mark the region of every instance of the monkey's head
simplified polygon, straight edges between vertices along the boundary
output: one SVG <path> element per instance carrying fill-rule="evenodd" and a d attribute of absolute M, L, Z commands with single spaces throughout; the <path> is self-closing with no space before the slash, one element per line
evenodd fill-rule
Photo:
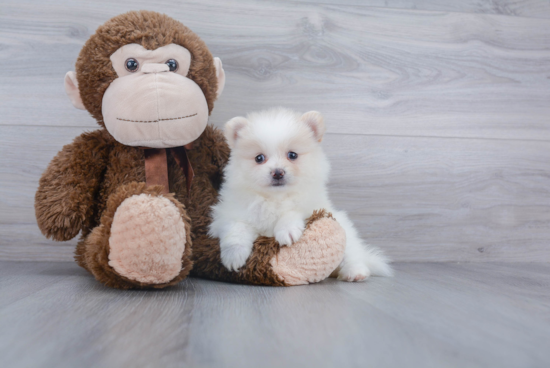
<path fill-rule="evenodd" d="M 74 106 L 88 111 L 118 142 L 131 146 L 143 146 L 155 148 L 165 148 L 185 145 L 197 139 L 204 131 L 215 100 L 222 92 L 226 80 L 220 58 L 213 58 L 203 41 L 183 24 L 165 15 L 148 11 L 137 11 L 116 16 L 98 28 L 86 43 L 81 51 L 76 64 L 76 72 L 68 72 L 65 78 L 65 88 Z"/>

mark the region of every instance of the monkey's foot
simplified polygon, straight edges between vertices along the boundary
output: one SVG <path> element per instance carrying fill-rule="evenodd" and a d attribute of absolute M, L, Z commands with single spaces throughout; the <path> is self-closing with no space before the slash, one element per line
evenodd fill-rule
<path fill-rule="evenodd" d="M 101 218 L 101 224 L 95 228 L 78 244 L 75 257 L 79 264 L 93 274 L 97 280 L 111 287 L 124 289 L 135 288 L 161 288 L 175 284 L 185 278 L 192 268 L 191 251 L 190 220 L 183 205 L 170 194 L 163 195 L 161 186 L 146 187 L 145 183 L 131 183 L 121 187 L 109 197 L 106 208 Z"/>
<path fill-rule="evenodd" d="M 331 215 L 322 210 L 314 213 L 310 218 L 302 235 L 299 240 L 290 247 L 281 247 L 279 253 L 270 260 L 272 270 L 282 279 L 286 285 L 299 285 L 318 282 L 328 278 L 333 271 L 339 266 L 343 259 L 346 241 L 345 231 L 336 221 Z"/>
<path fill-rule="evenodd" d="M 109 240 L 109 265 L 121 276 L 144 283 L 160 284 L 168 282 L 177 276 L 182 269 L 182 257 L 185 249 L 186 237 L 186 230 L 178 208 L 166 198 L 141 194 L 125 199 L 115 212 Z"/>

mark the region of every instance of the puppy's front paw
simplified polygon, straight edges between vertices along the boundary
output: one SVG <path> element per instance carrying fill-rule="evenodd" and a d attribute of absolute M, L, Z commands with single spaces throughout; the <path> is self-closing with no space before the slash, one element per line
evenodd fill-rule
<path fill-rule="evenodd" d="M 295 223 L 275 230 L 275 238 L 281 246 L 289 246 L 298 241 L 302 234 L 304 230 L 303 223 Z"/>
<path fill-rule="evenodd" d="M 232 271 L 236 271 L 243 266 L 244 266 L 251 252 L 252 246 L 232 245 L 231 246 L 221 247 L 221 262 L 228 270 Z"/>
<path fill-rule="evenodd" d="M 371 275 L 369 268 L 365 265 L 361 263 L 349 264 L 344 263 L 342 267 L 338 272 L 337 279 L 342 281 L 353 282 L 357 282 L 364 281 Z"/>

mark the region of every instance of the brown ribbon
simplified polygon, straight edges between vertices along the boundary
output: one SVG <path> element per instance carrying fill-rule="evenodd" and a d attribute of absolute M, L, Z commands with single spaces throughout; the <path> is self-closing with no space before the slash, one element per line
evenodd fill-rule
<path fill-rule="evenodd" d="M 167 159 L 167 149 L 144 148 L 145 164 L 145 173 L 147 186 L 158 185 L 163 185 L 163 194 L 169 193 L 169 185 Z M 188 157 L 186 150 L 192 148 L 192 143 L 185 146 L 170 148 L 177 163 L 182 170 L 186 178 L 187 190 L 188 195 L 189 195 L 194 174 L 194 172 Z"/>
<path fill-rule="evenodd" d="M 186 178 L 187 191 L 188 195 L 189 195 L 193 178 L 194 178 L 194 171 L 188 157 L 186 147 L 181 146 L 179 147 L 170 148 L 173 154 L 176 161 L 182 170 Z"/>
<path fill-rule="evenodd" d="M 160 149 L 148 148 L 144 150 L 145 160 L 145 170 L 146 182 L 147 186 L 159 185 L 163 185 L 163 194 L 169 193 L 169 184 L 167 162 L 167 154 L 166 149 Z"/>

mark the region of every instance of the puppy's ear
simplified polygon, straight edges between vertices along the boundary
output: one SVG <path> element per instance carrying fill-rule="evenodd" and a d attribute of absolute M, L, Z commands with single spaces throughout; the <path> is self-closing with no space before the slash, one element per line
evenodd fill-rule
<path fill-rule="evenodd" d="M 234 148 L 235 144 L 239 137 L 239 132 L 249 124 L 249 122 L 246 118 L 242 117 L 235 117 L 230 120 L 225 124 L 224 133 L 229 146 L 232 150 Z"/>
<path fill-rule="evenodd" d="M 321 142 L 326 131 L 326 127 L 325 126 L 323 117 L 320 112 L 314 111 L 309 111 L 301 116 L 300 120 L 308 126 L 312 130 L 315 139 L 319 142 Z"/>

